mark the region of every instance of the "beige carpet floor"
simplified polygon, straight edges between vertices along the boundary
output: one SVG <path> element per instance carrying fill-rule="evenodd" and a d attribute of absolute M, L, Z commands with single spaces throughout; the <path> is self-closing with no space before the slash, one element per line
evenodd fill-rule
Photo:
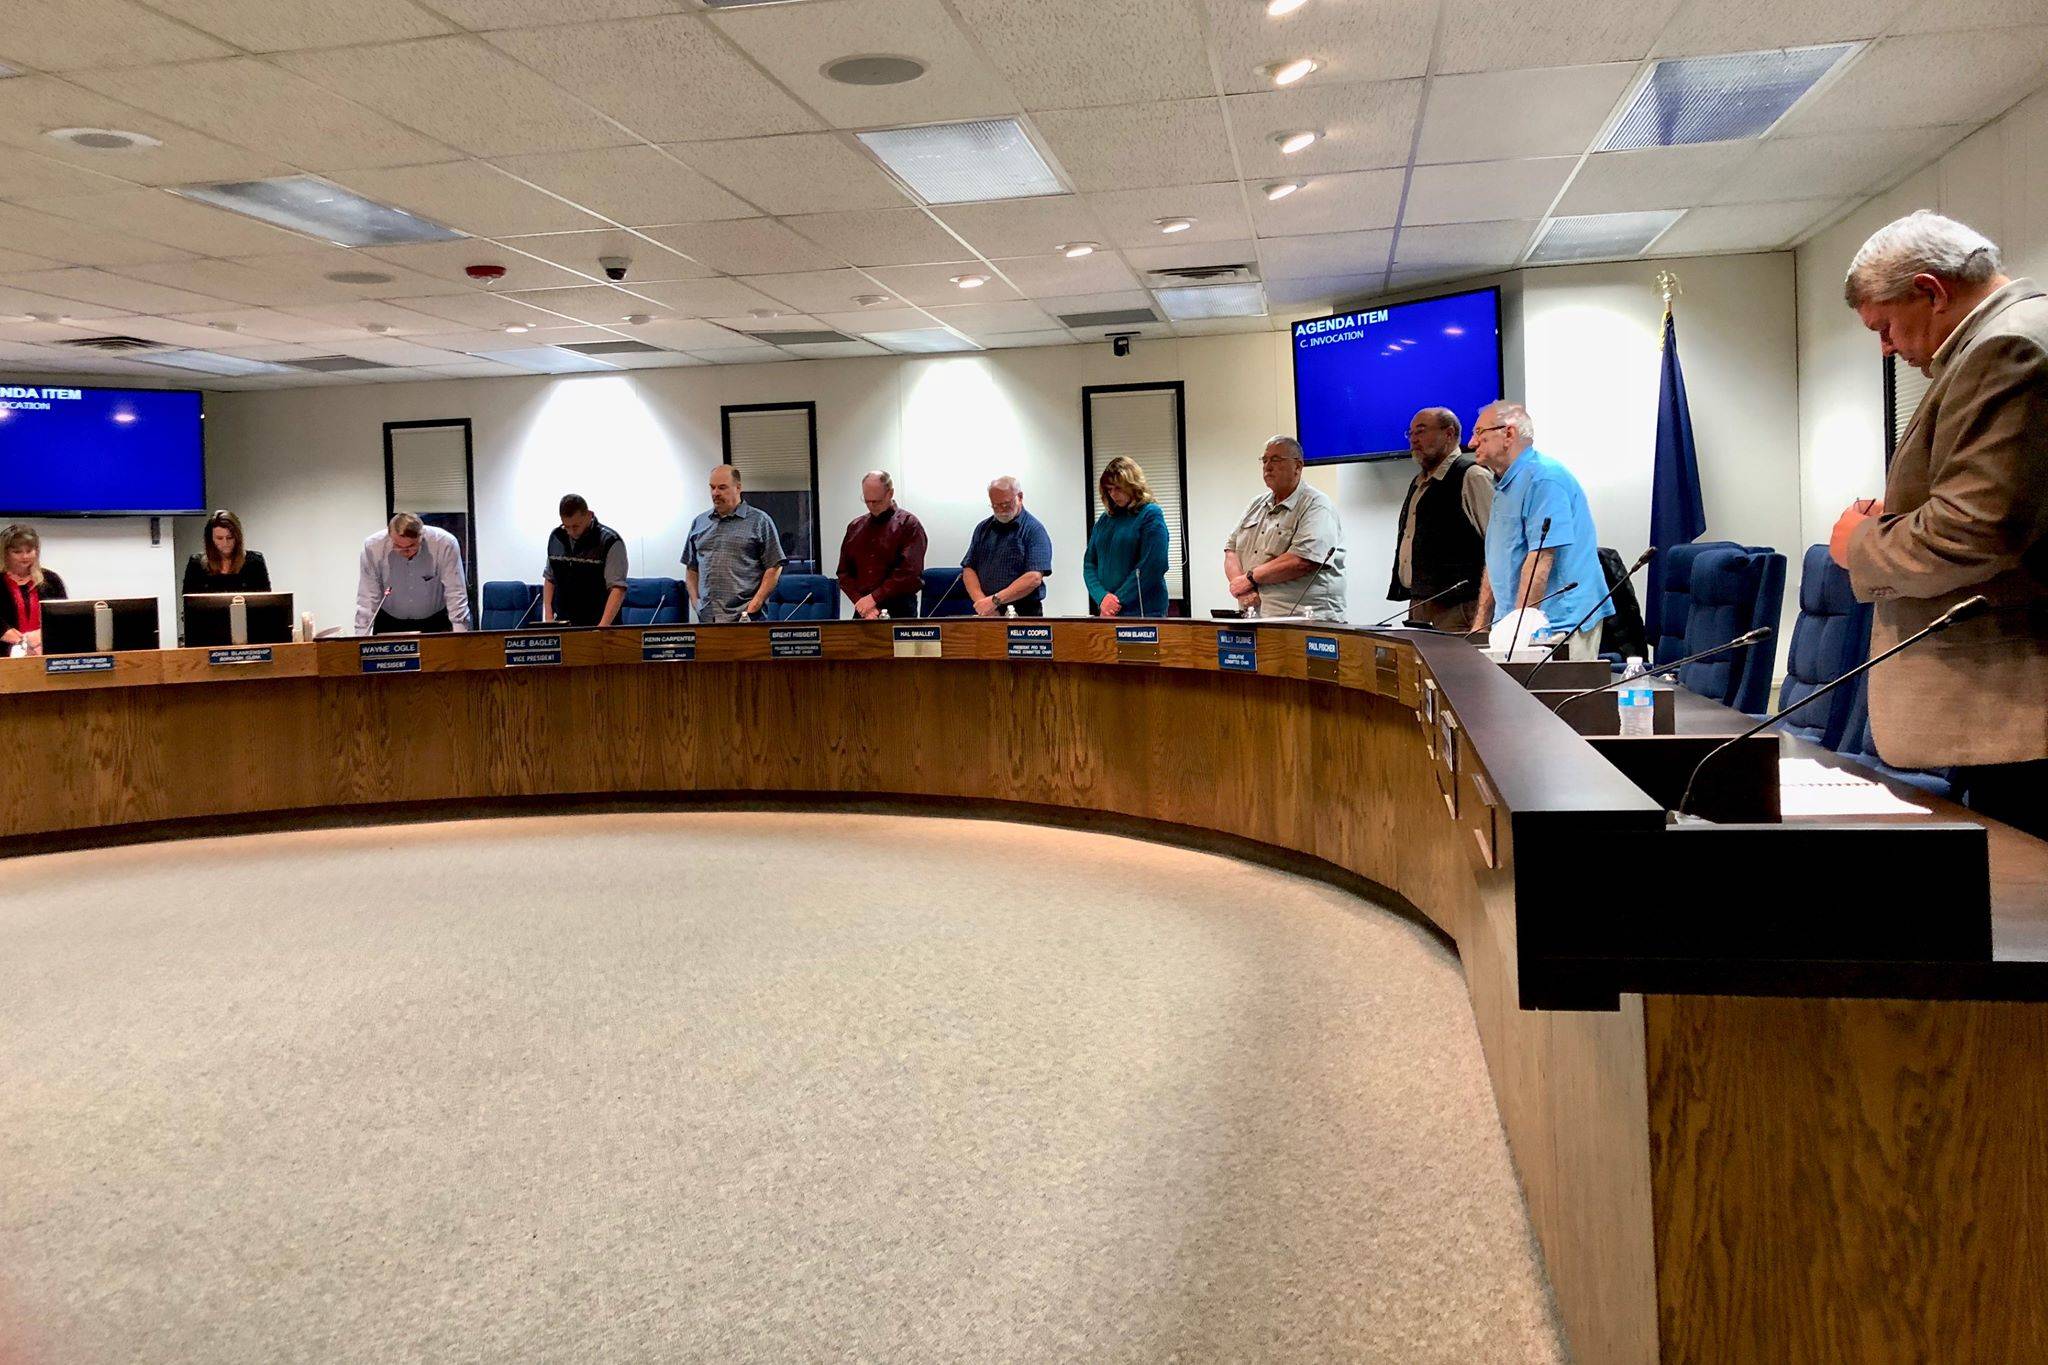
<path fill-rule="evenodd" d="M 1565 1358 L 1453 955 L 1416 927 L 1321 884 L 1214 856 L 1083 832 L 904 816 L 704 813 L 520 819 L 254 836 L 0 862 L 0 1361 L 15 1362 L 540 1361 L 1201 1361 L 1546 1362 Z"/>

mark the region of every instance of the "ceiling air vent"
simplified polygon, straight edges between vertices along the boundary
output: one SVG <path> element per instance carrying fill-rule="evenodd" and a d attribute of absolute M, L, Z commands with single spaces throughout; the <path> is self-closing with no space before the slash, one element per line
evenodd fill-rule
<path fill-rule="evenodd" d="M 1059 315 L 1058 320 L 1067 327 L 1078 330 L 1146 324 L 1161 321 L 1150 308 L 1116 310 Z"/>
<path fill-rule="evenodd" d="M 849 341 L 855 339 L 836 331 L 822 330 L 800 331 L 778 331 L 750 332 L 743 333 L 758 341 L 777 346 L 800 345 L 822 345 Z"/>
<path fill-rule="evenodd" d="M 1258 282 L 1259 276 L 1256 266 L 1249 264 L 1219 264 L 1203 266 L 1189 266 L 1145 271 L 1145 279 L 1148 287 L 1163 288 L 1191 285 L 1204 285 Z"/>
<path fill-rule="evenodd" d="M 105 335 L 93 337 L 60 340 L 50 344 L 71 348 L 114 354 L 164 349 L 165 343 L 124 335 Z"/>
<path fill-rule="evenodd" d="M 600 356 L 630 354 L 652 354 L 671 353 L 665 348 L 638 341 L 622 340 L 620 341 L 584 343 L 563 343 L 560 348 L 590 356 Z"/>
<path fill-rule="evenodd" d="M 395 368 L 382 363 L 345 355 L 330 355 L 280 362 L 292 368 L 314 372 L 339 372 Z"/>

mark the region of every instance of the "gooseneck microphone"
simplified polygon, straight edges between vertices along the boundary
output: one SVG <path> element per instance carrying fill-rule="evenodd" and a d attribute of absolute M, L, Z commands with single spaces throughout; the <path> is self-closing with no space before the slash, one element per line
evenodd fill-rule
<path fill-rule="evenodd" d="M 1391 625 L 1395 618 L 1405 614 L 1412 615 L 1415 610 L 1424 607 L 1469 585 L 1472 580 L 1465 578 L 1419 602 L 1410 602 L 1386 618 L 1367 628 L 1379 628 Z"/>
<path fill-rule="evenodd" d="M 1547 537 L 1553 520 L 1546 516 L 1539 531 L 1539 542 L 1532 556 L 1532 562 L 1526 576 L 1519 585 L 1518 598 L 1522 601 L 1508 645 L 1508 657 L 1512 659 L 1523 621 L 1523 617 L 1533 604 L 1527 601 L 1529 587 L 1533 584 L 1535 570 L 1540 564 L 1540 556 L 1547 547 Z"/>
<path fill-rule="evenodd" d="M 1643 568 L 1658 553 L 1655 545 L 1646 548 L 1638 558 L 1592 607 L 1567 631 L 1561 634 L 1551 648 L 1523 680 L 1524 687 L 1528 688 L 1543 666 L 1554 660 L 1573 636 L 1583 629 L 1599 609 L 1614 596 L 1620 586 Z"/>
<path fill-rule="evenodd" d="M 1645 677 L 1666 675 L 1694 662 L 1759 643 L 1773 635 L 1774 629 L 1764 625 L 1728 641 L 1664 665 L 1659 665 L 1633 677 L 1620 677 L 1596 687 L 1573 693 L 1561 699 L 1551 708 L 1554 712 L 1561 711 L 1562 707 L 1583 697 L 1597 694 Z"/>
<path fill-rule="evenodd" d="M 516 631 L 524 627 L 542 601 L 542 595 L 536 593 L 531 600 L 526 611 L 512 629 Z"/>
<path fill-rule="evenodd" d="M 1702 770 L 1723 751 L 1773 725 L 1791 712 L 1807 705 L 1926 638 L 1976 616 L 1988 606 L 1988 599 L 1982 595 L 1976 595 L 1958 603 L 1919 631 L 1901 641 L 1884 652 L 1848 670 L 1794 703 L 1780 709 L 1747 730 L 1725 741 L 1706 754 L 1693 769 L 1675 812 L 1681 816 L 1688 810 L 1695 785 Z"/>
<path fill-rule="evenodd" d="M 965 581 L 964 572 L 957 576 L 937 601 L 928 609 L 923 612 L 924 617 L 929 618 L 937 615 L 938 610 Z"/>

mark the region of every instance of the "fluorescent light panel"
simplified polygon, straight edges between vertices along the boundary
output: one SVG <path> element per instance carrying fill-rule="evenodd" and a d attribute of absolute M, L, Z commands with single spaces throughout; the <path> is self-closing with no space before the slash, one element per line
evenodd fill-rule
<path fill-rule="evenodd" d="M 929 353 L 979 350 L 977 345 L 944 328 L 929 328 L 863 334 L 866 340 L 894 351 L 916 353 Z"/>
<path fill-rule="evenodd" d="M 359 247 L 457 240 L 465 235 L 397 208 L 378 203 L 314 176 L 295 175 L 266 180 L 193 185 L 173 188 L 176 194 L 346 247 Z"/>
<path fill-rule="evenodd" d="M 472 352 L 478 357 L 535 373 L 552 374 L 618 370 L 618 366 L 556 346 L 538 346 L 505 350 Z"/>
<path fill-rule="evenodd" d="M 174 350 L 137 357 L 151 364 L 218 375 L 245 375 L 279 373 L 292 373 L 285 366 L 231 355 L 200 350 Z"/>
<path fill-rule="evenodd" d="M 1016 119 L 1000 119 L 865 132 L 857 135 L 871 152 L 928 204 L 950 204 L 1044 196 L 1063 193 L 1063 187 Z"/>
<path fill-rule="evenodd" d="M 1227 285 L 1161 288 L 1154 293 L 1167 317 L 1176 320 L 1263 316 L 1268 312 L 1261 285 L 1240 283 Z"/>
<path fill-rule="evenodd" d="M 1594 259 L 1622 258 L 1638 255 L 1682 215 L 1682 210 L 1651 211 L 1573 216 L 1553 218 L 1527 259 L 1531 264 Z"/>
<path fill-rule="evenodd" d="M 1760 136 L 1821 79 L 1861 45 L 1852 43 L 1784 50 L 1666 59 L 1655 63 L 1620 122 L 1596 150 L 1608 151 L 1738 140 Z"/>

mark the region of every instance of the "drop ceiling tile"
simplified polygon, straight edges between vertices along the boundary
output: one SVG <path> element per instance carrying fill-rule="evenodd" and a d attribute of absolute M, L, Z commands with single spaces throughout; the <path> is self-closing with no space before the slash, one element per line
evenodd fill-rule
<path fill-rule="evenodd" d="M 691 281 L 646 284 L 635 291 L 655 301 L 664 310 L 678 316 L 697 318 L 737 316 L 753 310 L 781 310 L 789 301 L 772 298 L 749 283 L 734 279 L 716 278 Z"/>
<path fill-rule="evenodd" d="M 1654 55 L 1695 55 L 1759 50 L 1870 38 L 1885 32 L 1916 0 L 1684 0 L 1655 46 Z M 1974 4 L 1954 8 L 1974 11 Z"/>
<path fill-rule="evenodd" d="M 314 302 L 377 298 L 404 298 L 455 292 L 447 282 L 346 248 L 332 247 L 288 254 L 237 258 L 236 262 L 265 277 L 277 281 L 281 287 L 297 290 L 300 298 Z M 327 278 L 334 273 L 367 272 L 391 277 L 380 283 L 352 284 Z"/>
<path fill-rule="evenodd" d="M 428 335 L 454 333 L 464 325 L 444 318 L 390 302 L 366 299 L 345 303 L 311 304 L 294 307 L 288 311 L 298 316 L 328 326 L 339 337 L 363 338 L 373 335 L 368 329 L 373 324 L 381 325 L 396 335 Z"/>
<path fill-rule="evenodd" d="M 954 264 L 881 267 L 866 272 L 880 282 L 885 292 L 912 304 L 929 307 L 967 303 L 984 304 L 1018 299 L 1022 296 L 1000 277 L 992 275 L 985 283 L 972 289 L 963 289 L 950 279 L 954 275 L 990 273 L 985 269 L 970 269 Z"/>
<path fill-rule="evenodd" d="M 655 312 L 646 300 L 609 285 L 592 285 L 558 289 L 511 292 L 504 297 L 590 324 L 607 326 L 617 324 L 628 314 Z"/>
<path fill-rule="evenodd" d="M 1394 234 L 1389 230 L 1277 238 L 1259 244 L 1264 277 L 1268 282 L 1309 277 L 1365 274 L 1385 267 Z"/>
<path fill-rule="evenodd" d="M 603 220 L 566 201 L 536 189 L 478 160 L 408 167 L 342 172 L 332 177 L 337 183 L 375 200 L 404 209 L 455 230 L 488 237 L 594 229 L 605 226 Z"/>
<path fill-rule="evenodd" d="M 250 354 L 250 349 L 264 344 L 309 343 L 330 339 L 344 330 L 327 323 L 267 309 L 230 309 L 180 315 L 170 320 L 207 329 L 215 334 L 211 349 L 229 350 L 237 354 Z"/>
<path fill-rule="evenodd" d="M 2023 28 L 1918 35 L 1882 40 L 1866 50 L 1834 80 L 1785 118 L 1778 131 L 1785 136 L 1874 131 L 1980 121 L 1999 113 L 2023 92 L 2036 87 L 2048 58 L 2048 25 Z"/>
<path fill-rule="evenodd" d="M 1142 289 L 1125 291 L 1092 293 L 1078 295 L 1049 297 L 1036 300 L 1038 305 L 1047 315 L 1056 318 L 1075 314 L 1103 311 L 1139 309 L 1156 309 L 1155 302 L 1149 292 Z"/>
<path fill-rule="evenodd" d="M 432 345 L 442 349 L 459 352 L 509 350 L 535 346 L 618 340 L 618 334 L 607 329 L 577 324 L 567 324 L 556 326 L 539 326 L 523 334 L 510 334 L 499 329 L 432 334 Z M 547 321 L 560 321 L 529 312 L 528 316 Z"/>
<path fill-rule="evenodd" d="M 1174 323 L 1175 330 L 1179 335 L 1194 336 L 1274 331 L 1274 322 L 1270 316 L 1254 316 L 1179 320 Z"/>
<path fill-rule="evenodd" d="M 932 316 L 923 311 L 910 308 L 875 307 L 856 311 L 818 314 L 815 321 L 822 326 L 850 334 L 912 330 L 932 326 Z"/>
<path fill-rule="evenodd" d="M 1479 73 L 1433 78 L 1429 93 L 1417 158 L 1418 163 L 1494 160 L 1581 153 L 1587 149 L 1635 74 L 1634 64 L 1615 64 Z"/>
<path fill-rule="evenodd" d="M 975 251 L 964 245 L 922 209 L 886 209 L 799 216 L 786 220 L 788 226 L 831 252 L 846 263 L 857 266 L 898 265 L 973 261 Z"/>
<path fill-rule="evenodd" d="M 1710 202 L 1724 204 L 1859 195 L 1892 183 L 1924 165 L 1968 130 L 1953 126 L 1939 129 L 1913 129 L 1863 133 L 1841 133 L 1807 137 L 1773 137 L 1764 141 L 1715 189 Z"/>
<path fill-rule="evenodd" d="M 522 253 L 561 268 L 549 279 L 531 279 L 531 273 L 545 268 L 531 261 L 512 267 L 513 274 L 521 276 L 508 287 L 529 288 L 605 281 L 599 257 L 624 256 L 631 260 L 627 283 L 635 286 L 646 283 L 702 279 L 715 273 L 712 269 L 635 233 L 610 228 L 602 231 L 515 236 L 498 239 L 513 261 L 519 259 L 511 253 Z"/>
<path fill-rule="evenodd" d="M 1134 270 L 1149 271 L 1229 264 L 1248 264 L 1256 269 L 1258 258 L 1256 243 L 1248 239 L 1203 242 L 1140 248 L 1128 248 L 1121 254 Z"/>
<path fill-rule="evenodd" d="M 756 211 L 704 177 L 652 147 L 641 145 L 584 152 L 498 159 L 496 164 L 508 173 L 569 200 L 598 215 L 630 227 L 748 217 Z"/>
<path fill-rule="evenodd" d="M 63 312 L 76 317 L 106 316 L 118 313 L 170 313 L 194 311 L 220 306 L 219 299 L 148 282 L 129 279 L 92 268 L 73 268 L 0 276 L 0 286 L 30 291 L 73 301 Z"/>
<path fill-rule="evenodd" d="M 387 337 L 361 337 L 337 343 L 334 350 L 338 353 L 390 365 L 413 367 L 417 366 L 464 363 L 468 358 L 461 353 L 415 342 Z"/>
<path fill-rule="evenodd" d="M 1039 300 L 1098 292 L 1128 291 L 1137 288 L 1138 281 L 1113 251 L 1101 251 L 1085 258 L 1071 259 L 1055 254 L 997 259 L 993 263 L 1025 297 Z"/>
<path fill-rule="evenodd" d="M 787 348 L 791 353 L 807 359 L 853 358 L 888 355 L 893 353 L 866 341 L 853 340 L 844 342 L 812 344 L 798 343 L 790 344 Z"/>
<path fill-rule="evenodd" d="M 1546 216 L 1558 193 L 1579 162 L 1578 157 L 1566 156 L 1515 160 L 1414 167 L 1402 218 L 1406 226 L 1519 218 L 1532 219 Z"/>
<path fill-rule="evenodd" d="M 640 137 L 654 142 L 704 140 L 809 131 L 819 123 L 696 15 L 672 14 L 640 19 L 490 33 L 489 43 L 632 129 Z"/>
<path fill-rule="evenodd" d="M 601 357 L 609 363 L 623 369 L 655 369 L 706 365 L 710 363 L 691 354 L 672 350 L 663 350 L 658 352 L 614 354 Z"/>
<path fill-rule="evenodd" d="M 710 324 L 730 331 L 752 336 L 772 337 L 782 333 L 828 330 L 827 325 L 818 318 L 790 311 L 780 311 L 768 316 L 722 317 L 702 319 Z M 930 325 L 921 312 L 913 315 L 925 320 L 921 325 Z"/>
<path fill-rule="evenodd" d="M 747 344 L 747 338 L 738 333 L 702 320 L 680 319 L 665 319 L 632 329 L 632 337 L 652 344 L 700 354 L 705 350 L 739 347 Z"/>
<path fill-rule="evenodd" d="M 363 103 L 420 132 L 481 158 L 616 146 L 630 140 L 629 135 L 560 88 L 477 39 L 466 35 L 323 51 L 283 54 L 275 60 L 318 84 Z"/>
<path fill-rule="evenodd" d="M 393 41 L 449 33 L 450 26 L 411 0 L 148 0 L 155 9 L 254 53 Z"/>
<path fill-rule="evenodd" d="M 1267 288 L 1269 306 L 1276 308 L 1314 307 L 1318 312 L 1336 309 L 1342 300 L 1367 299 L 1382 292 L 1386 273 L 1382 270 L 1359 274 L 1333 275 L 1269 282 Z"/>
<path fill-rule="evenodd" d="M 1266 237 L 1361 230 L 1395 225 L 1406 173 L 1401 170 L 1379 170 L 1308 177 L 1300 190 L 1278 201 L 1269 201 L 1258 184 L 1251 187 L 1252 216 L 1259 236 Z"/>
<path fill-rule="evenodd" d="M 107 193 L 132 188 L 129 182 L 49 157 L 26 152 L 13 152 L 0 158 L 0 199 L 33 204 L 46 199 Z"/>
<path fill-rule="evenodd" d="M 594 253 L 580 262 L 590 273 L 589 277 L 485 240 L 468 239 L 456 241 L 360 249 L 358 254 L 371 260 L 390 263 L 438 280 L 469 286 L 473 284 L 465 272 L 470 265 L 499 265 L 507 271 L 502 278 L 488 285 L 474 284 L 501 291 L 567 287 L 599 282 L 600 276 Z M 549 241 L 547 237 L 513 239 L 517 241 Z M 563 234 L 572 237 L 601 236 L 606 234 Z"/>
<path fill-rule="evenodd" d="M 1201 183 L 1235 178 L 1235 170 L 1220 101 L 1212 98 L 1169 103 L 1058 111 L 1039 114 L 1035 120 L 1047 144 L 1077 190 L 1096 191 Z"/>
<path fill-rule="evenodd" d="M 849 269 L 790 273 L 746 277 L 739 282 L 763 294 L 776 303 L 810 314 L 831 311 L 845 311 L 853 306 L 855 297 L 868 294 L 894 294 L 888 288 L 880 286 L 866 275 Z M 721 309 L 720 313 L 741 312 L 745 309 Z"/>
<path fill-rule="evenodd" d="M 1096 0 L 955 0 L 955 11 L 1028 109 L 1041 110 L 1188 98 L 1210 93 L 1214 87 L 1197 13 L 1189 0 L 1126 0 L 1107 6 Z"/>
<path fill-rule="evenodd" d="M 464 28 L 479 31 L 551 25 L 587 24 L 600 21 L 679 12 L 686 8 L 686 0 L 431 0 L 435 9 Z"/>
<path fill-rule="evenodd" d="M 138 65 L 154 62 L 193 60 L 230 55 L 231 48 L 130 0 L 9 0 L 0 47 L 11 64 L 46 72 Z"/>
<path fill-rule="evenodd" d="M 755 218 L 707 223 L 689 223 L 646 229 L 646 236 L 715 270 L 730 274 L 745 275 L 834 269 L 844 265 L 840 258 L 773 219 Z"/>
<path fill-rule="evenodd" d="M 875 163 L 831 134 L 810 133 L 672 145 L 669 149 L 687 163 L 767 213 L 785 215 L 906 206 L 908 198 Z"/>
<path fill-rule="evenodd" d="M 1444 25 L 1436 70 L 1457 73 L 1592 62 L 1637 61 L 1647 55 L 1680 0 L 1636 0 L 1630 4 L 1568 5 L 1552 0 L 1444 0 Z"/>
<path fill-rule="evenodd" d="M 0 316 L 11 317 L 33 314 L 46 314 L 54 316 L 69 315 L 78 304 L 76 300 L 17 287 L 0 286 Z"/>
<path fill-rule="evenodd" d="M 933 307 L 931 314 L 952 329 L 978 340 L 993 334 L 1047 330 L 1056 326 L 1052 319 L 1035 304 L 1027 302 L 978 302 L 973 304 Z"/>
<path fill-rule="evenodd" d="M 223 341 L 229 339 L 216 329 L 187 322 L 148 316 L 129 316 L 121 319 L 118 329 L 121 333 L 185 349 L 221 350 Z"/>
<path fill-rule="evenodd" d="M 1062 329 L 993 335 L 976 338 L 985 349 L 1014 349 L 1076 344 L 1073 335 Z"/>
<path fill-rule="evenodd" d="M 1420 79 L 1341 86 L 1313 86 L 1229 96 L 1225 103 L 1240 162 L 1247 177 L 1294 178 L 1304 175 L 1400 166 L 1408 161 L 1423 84 Z M 1283 154 L 1276 140 L 1278 136 L 1305 130 L 1320 131 L 1324 136 L 1298 153 Z"/>
<path fill-rule="evenodd" d="M 19 271 L 54 268 L 58 262 L 45 258 L 23 253 L 0 249 L 0 270 Z"/>
<path fill-rule="evenodd" d="M 1081 197 L 1071 194 L 1026 199 L 948 206 L 934 210 L 940 218 L 986 258 L 1038 255 L 1068 242 L 1091 241 L 1107 246 L 1109 237 Z"/>
<path fill-rule="evenodd" d="M 14 250 L 67 264 L 111 267 L 178 260 L 189 254 L 174 248 L 13 206 L 0 205 L 0 242 Z"/>
<path fill-rule="evenodd" d="M 1924 0 L 1908 7 L 1888 29 L 1895 33 L 1937 32 L 1964 29 L 2021 27 L 2048 21 L 2048 0 L 1978 0 L 1968 5 L 1959 5 L 1950 0 Z"/>
<path fill-rule="evenodd" d="M 0 80 L 0 140 L 67 164 L 138 184 L 161 185 L 257 178 L 283 173 L 289 168 L 265 155 L 228 144 L 55 77 L 33 75 Z M 162 146 L 122 151 L 92 150 L 45 138 L 45 130 L 63 127 L 114 128 L 145 134 L 162 142 Z"/>
<path fill-rule="evenodd" d="M 719 12 L 710 20 L 801 100 L 838 128 L 861 128 L 1002 116 L 1013 112 L 1017 103 L 1003 80 L 981 57 L 938 0 L 837 0 L 827 23 L 797 5 L 770 5 Z M 901 85 L 865 86 L 842 84 L 822 74 L 827 65 L 851 54 L 884 54 L 915 59 L 927 68 L 918 79 Z"/>
<path fill-rule="evenodd" d="M 756 346 L 752 347 L 724 347 L 700 349 L 690 353 L 709 364 L 745 364 L 793 361 L 798 358 L 773 346 Z"/>
<path fill-rule="evenodd" d="M 1235 182 L 1207 184 L 1188 184 L 1170 188 L 1105 192 L 1087 196 L 1089 206 L 1105 228 L 1111 244 L 1138 247 L 1240 239 L 1253 235 L 1246 211 L 1243 188 Z M 1156 220 L 1183 216 L 1194 219 L 1192 228 L 1171 234 L 1163 233 Z"/>
<path fill-rule="evenodd" d="M 125 231 L 180 251 L 209 256 L 273 254 L 307 249 L 313 240 L 213 206 L 156 189 L 125 188 L 117 192 L 38 202 L 37 211 L 99 228 Z"/>
<path fill-rule="evenodd" d="M 407 300 L 404 306 L 411 310 L 446 319 L 480 330 L 502 330 L 505 326 L 517 323 L 539 328 L 564 325 L 561 317 L 524 303 L 514 296 L 473 291 L 462 294 L 428 296 Z M 621 308 L 621 313 L 632 310 Z"/>
<path fill-rule="evenodd" d="M 71 325 L 56 321 L 44 322 L 22 317 L 10 310 L 0 313 L 0 341 L 50 344 L 97 335 L 105 330 L 104 325 L 95 321 Z M 75 362 L 76 352 L 59 351 L 53 353 Z"/>
<path fill-rule="evenodd" d="M 256 148 L 296 166 L 316 171 L 448 160 L 456 155 L 449 147 L 405 128 L 378 113 L 259 59 L 245 57 L 218 61 L 81 73 L 76 79 L 99 92 L 229 142 Z"/>
<path fill-rule="evenodd" d="M 528 373 L 513 366 L 482 359 L 471 359 L 459 364 L 422 367 L 434 379 L 482 379 L 515 377 Z"/>
<path fill-rule="evenodd" d="M 1843 200 L 1800 200 L 1748 205 L 1693 208 L 1655 243 L 1654 254 L 1661 256 L 1723 251 L 1782 249 L 1812 226 L 1839 211 L 1848 202 Z"/>
<path fill-rule="evenodd" d="M 318 292 L 309 292 L 303 285 L 230 260 L 184 260 L 122 267 L 120 273 L 126 276 L 150 281 L 241 304 L 262 307 L 332 301 L 349 297 L 340 287 L 323 281 Z"/>
<path fill-rule="evenodd" d="M 1537 225 L 1534 221 L 1510 220 L 1403 228 L 1395 246 L 1394 263 L 1397 267 L 1452 266 L 1497 267 L 1515 264 L 1530 240 Z"/>
<path fill-rule="evenodd" d="M 1266 16 L 1263 5 L 1242 0 L 1205 0 L 1216 50 L 1223 55 L 1222 70 L 1225 91 L 1241 93 L 1271 88 L 1260 68 L 1309 54 L 1323 65 L 1306 79 L 1306 85 L 1339 85 L 1420 76 L 1427 70 L 1438 11 L 1438 0 L 1412 0 L 1398 4 L 1336 4 L 1312 3 L 1277 21 Z"/>
<path fill-rule="evenodd" d="M 1712 191 L 1755 151 L 1755 142 L 1730 142 L 1600 153 L 1587 158 L 1556 210 L 1561 215 L 1598 214 L 1669 208 L 1685 208 L 1708 201 Z"/>

